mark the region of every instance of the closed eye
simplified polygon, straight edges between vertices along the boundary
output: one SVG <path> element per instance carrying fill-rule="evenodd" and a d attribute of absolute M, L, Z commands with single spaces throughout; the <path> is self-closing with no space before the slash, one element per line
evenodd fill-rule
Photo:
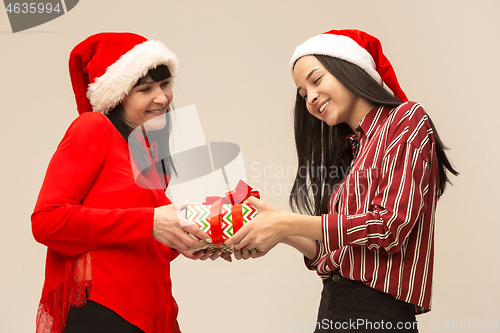
<path fill-rule="evenodd" d="M 142 92 L 148 92 L 150 90 L 150 86 L 143 86 L 145 87 L 137 91 Z"/>

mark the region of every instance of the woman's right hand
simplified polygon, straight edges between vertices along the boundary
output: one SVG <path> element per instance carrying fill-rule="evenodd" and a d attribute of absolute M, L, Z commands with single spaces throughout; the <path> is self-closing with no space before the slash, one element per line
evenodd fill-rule
<path fill-rule="evenodd" d="M 242 250 L 236 250 L 234 251 L 234 255 L 235 259 L 240 260 L 242 259 L 245 260 L 252 258 L 256 259 L 264 256 L 273 248 L 278 244 L 274 244 L 276 245 L 271 246 L 267 249 L 263 250 L 259 250 L 255 249 L 248 250 L 245 248 L 240 249 Z"/>
<path fill-rule="evenodd" d="M 183 217 L 180 211 L 184 209 L 189 203 L 189 201 L 185 201 L 178 204 L 173 204 L 157 207 L 154 212 L 153 237 L 160 242 L 165 245 L 180 251 L 190 251 L 206 247 L 206 243 L 213 243 L 208 234 L 204 232 L 195 225 L 190 222 Z M 190 236 L 187 232 L 207 242 L 199 241 Z"/>

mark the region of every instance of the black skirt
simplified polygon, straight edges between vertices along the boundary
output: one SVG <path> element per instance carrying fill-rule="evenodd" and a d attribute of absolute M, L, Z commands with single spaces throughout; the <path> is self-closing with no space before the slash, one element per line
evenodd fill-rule
<path fill-rule="evenodd" d="M 325 281 L 322 293 L 317 320 L 315 324 L 315 333 L 338 332 L 372 332 L 376 333 L 389 332 L 397 332 L 414 333 L 418 332 L 419 324 L 416 320 L 414 310 L 415 306 L 395 298 L 388 294 L 369 287 L 359 281 L 355 281 L 344 278 L 336 272 Z"/>
<path fill-rule="evenodd" d="M 145 333 L 141 329 L 127 321 L 115 312 L 108 308 L 96 302 L 88 300 L 82 307 L 71 307 L 68 314 L 65 328 L 62 333 Z"/>

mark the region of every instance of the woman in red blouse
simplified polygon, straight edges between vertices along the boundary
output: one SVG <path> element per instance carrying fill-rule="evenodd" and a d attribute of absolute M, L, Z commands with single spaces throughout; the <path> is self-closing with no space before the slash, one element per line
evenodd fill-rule
<path fill-rule="evenodd" d="M 400 87 L 393 69 L 376 38 L 359 30 L 334 30 L 311 38 L 296 48 L 290 66 L 297 89 L 295 109 L 295 137 L 299 166 L 290 197 L 291 208 L 297 213 L 284 212 L 256 198 L 247 200 L 259 210 L 256 219 L 242 228 L 227 244 L 236 248 L 257 248 L 262 251 L 237 253 L 237 258 L 263 255 L 279 242 L 289 244 L 304 254 L 307 267 L 315 270 L 325 280 L 315 332 L 345 331 L 379 332 L 385 330 L 418 332 L 415 314 L 430 311 L 434 248 L 434 218 L 437 201 L 448 181 L 447 171 L 457 174 L 446 157 L 445 150 L 429 117 L 420 104 L 409 101 Z"/>
<path fill-rule="evenodd" d="M 178 212 L 180 207 L 171 204 L 163 189 L 156 187 L 139 186 L 132 168 L 141 161 L 130 157 L 127 139 L 133 129 L 156 117 L 165 116 L 173 97 L 171 83 L 177 72 L 178 62 L 176 56 L 162 43 L 129 33 L 101 33 L 89 37 L 72 50 L 69 62 L 70 75 L 80 116 L 71 124 L 50 162 L 32 217 L 32 229 L 35 239 L 48 247 L 47 251 L 45 281 L 37 316 L 37 332 L 69 333 L 74 332 L 138 332 L 157 333 L 180 332 L 177 322 L 177 306 L 171 292 L 170 261 L 178 255 L 178 251 L 188 251 L 203 247 L 204 243 L 193 239 L 188 232 L 210 242 L 208 235 L 194 226 L 185 224 Z M 144 181 L 161 181 L 156 173 L 141 176 Z M 175 171 L 166 159 L 164 177 Z"/>

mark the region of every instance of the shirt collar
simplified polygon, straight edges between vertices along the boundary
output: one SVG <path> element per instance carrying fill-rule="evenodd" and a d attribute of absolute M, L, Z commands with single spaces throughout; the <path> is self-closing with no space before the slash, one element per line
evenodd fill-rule
<path fill-rule="evenodd" d="M 376 106 L 364 117 L 356 127 L 356 130 L 367 136 L 368 138 L 372 136 L 377 127 L 384 121 L 391 112 L 392 108 L 383 106 Z"/>

